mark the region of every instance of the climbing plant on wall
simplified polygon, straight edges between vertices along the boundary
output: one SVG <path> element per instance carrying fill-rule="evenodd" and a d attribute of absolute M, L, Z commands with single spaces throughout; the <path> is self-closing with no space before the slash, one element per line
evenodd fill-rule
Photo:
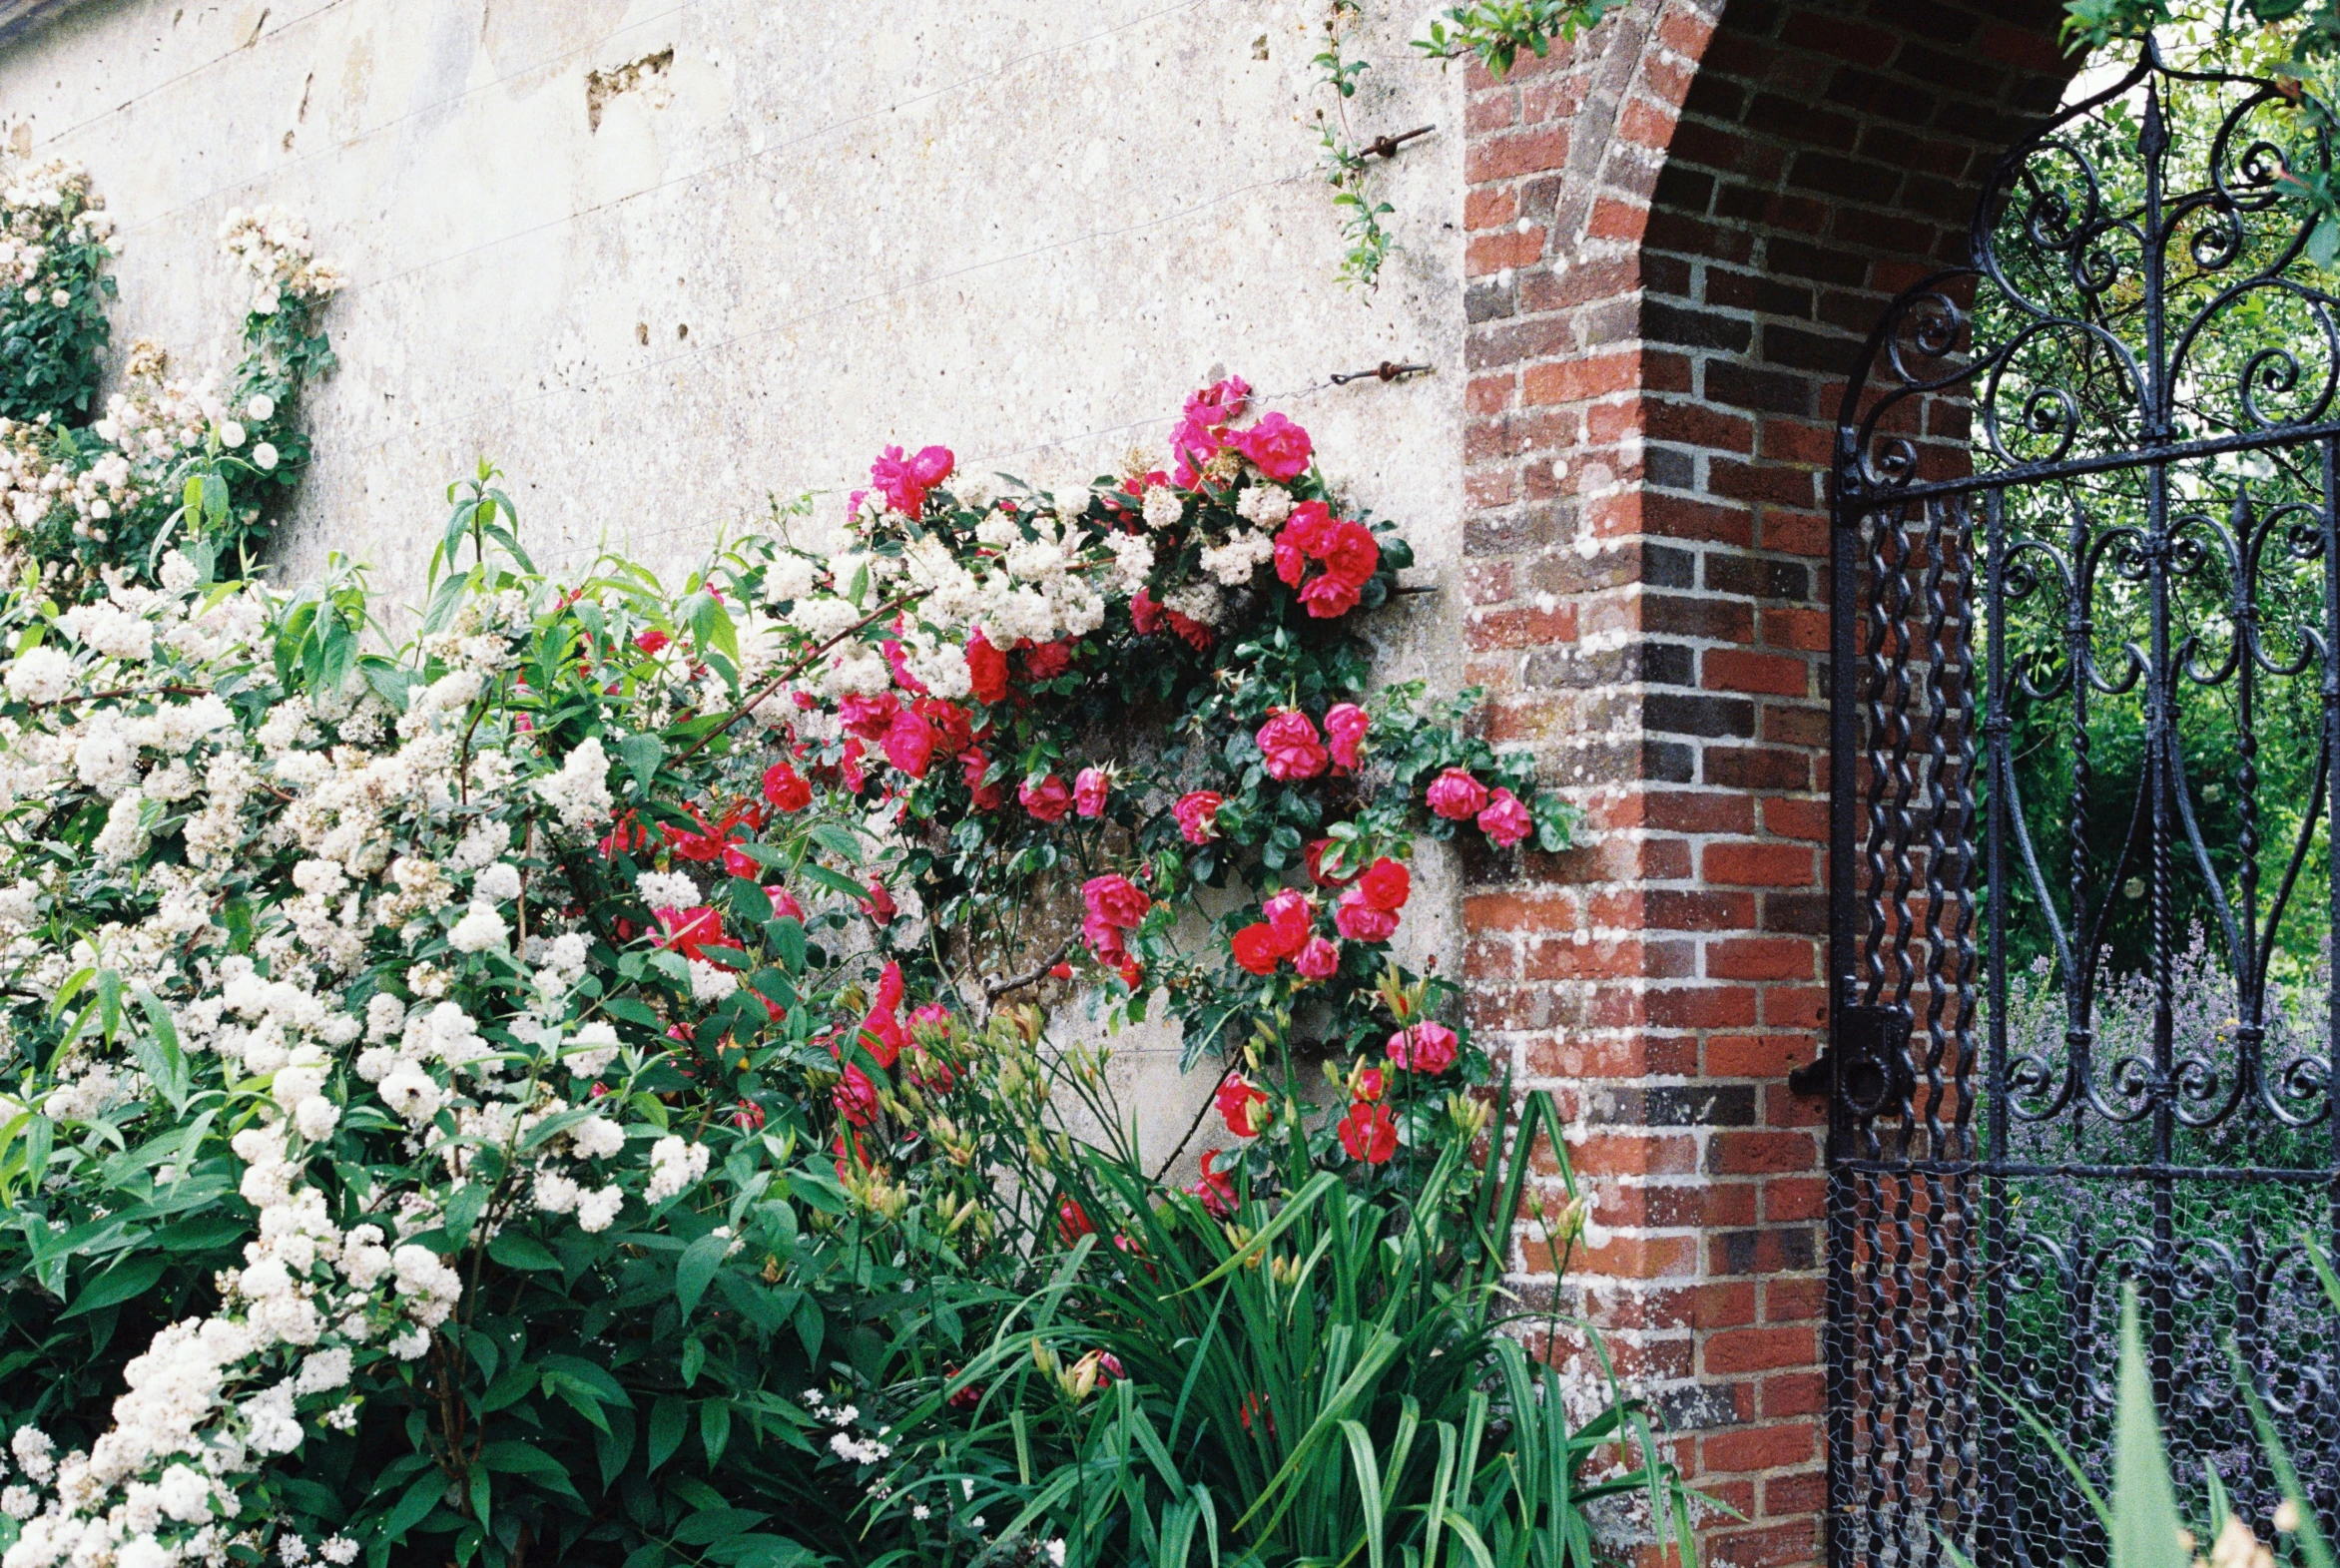
<path fill-rule="evenodd" d="M 0 567 L 11 580 L 33 566 L 49 590 L 71 599 L 88 595 L 107 566 L 152 582 L 162 548 L 174 542 L 197 560 L 256 558 L 310 452 L 297 420 L 301 392 L 334 365 L 318 313 L 340 284 L 333 268 L 314 260 L 304 226 L 281 210 L 233 211 L 219 230 L 221 248 L 249 288 L 240 334 L 243 354 L 226 383 L 177 375 L 168 353 L 148 341 L 135 342 L 119 367 L 107 364 L 112 223 L 85 170 L 67 161 L 15 161 L 0 177 L 0 268 L 9 282 L 0 309 Z M 123 387 L 99 404 L 97 392 L 111 368 Z"/>
<path fill-rule="evenodd" d="M 1348 111 L 1372 65 L 1348 50 L 1352 34 L 1364 13 L 1363 0 L 1331 0 L 1322 24 L 1323 46 L 1312 62 L 1333 97 L 1331 116 L 1318 110 L 1323 173 L 1342 223 L 1346 246 L 1339 275 L 1349 285 L 1374 288 L 1395 245 L 1382 221 L 1395 210 L 1371 192 L 1373 161 L 1393 159 L 1404 145 L 1434 129 L 1428 126 L 1361 139 L 1352 128 Z M 1445 62 L 1472 58 L 1500 80 L 1523 54 L 1544 59 L 1555 41 L 1569 42 L 1625 0 L 1480 0 L 1435 11 L 1414 47 L 1426 57 Z"/>
<path fill-rule="evenodd" d="M 221 238 L 254 288 L 229 389 L 175 380 L 158 350 L 133 348 L 121 394 L 94 405 L 103 315 L 45 375 L 62 399 L 3 426 L 11 592 L 0 603 L 0 1426 L 8 1435 L 0 1530 L 5 1566 L 308 1563 L 1189 1562 L 1228 1547 L 1264 1561 L 1592 1562 L 1602 1497 L 1645 1497 L 1650 1527 L 1686 1548 L 1692 1497 L 1596 1353 L 1563 1375 L 1502 1336 L 1514 1218 L 1533 1215 L 1556 1261 L 1595 1230 L 1544 1099 L 1514 1121 L 1501 1067 L 1470 1039 L 1454 976 L 1401 962 L 1421 840 L 1495 859 L 1569 848 L 1576 812 L 1474 732 L 1475 698 L 1375 681 L 1372 622 L 1413 560 L 1403 537 L 1326 486 L 1308 432 L 1228 378 L 1191 395 L 1160 463 L 1049 488 L 967 481 L 946 448 L 886 449 L 836 535 L 729 539 L 675 581 L 617 556 L 557 581 L 534 568 L 514 504 L 489 465 L 455 488 L 422 605 L 397 618 L 349 564 L 287 592 L 247 575 L 307 452 L 293 410 L 331 358 L 317 318 L 336 281 L 292 219 L 270 211 L 233 218 Z M 1115 1029 L 1168 1016 L 1215 1087 L 1200 1172 L 1178 1187 L 1133 1147 L 1108 1089 Z M 90 238 L 69 263 L 102 294 L 103 233 L 64 172 L 21 205 Z"/>

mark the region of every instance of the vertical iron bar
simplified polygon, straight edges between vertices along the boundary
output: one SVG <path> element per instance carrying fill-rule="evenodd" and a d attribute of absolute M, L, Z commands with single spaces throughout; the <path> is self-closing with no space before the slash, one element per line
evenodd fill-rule
<path fill-rule="evenodd" d="M 2322 663 L 2322 711 L 2328 771 L 2325 801 L 2330 880 L 2326 939 L 2329 983 L 2325 1042 L 2325 1119 L 2331 1142 L 2333 1177 L 2329 1192 L 2326 1242 L 2336 1260 L 2340 1258 L 2340 442 L 2328 436 L 2321 444 L 2322 495 L 2319 510 L 2323 564 L 2324 657 Z M 2335 1373 L 2340 1373 L 2340 1348 L 2329 1349 Z"/>
<path fill-rule="evenodd" d="M 2005 574 L 2006 538 L 2004 493 L 1987 492 L 1988 555 L 1986 564 L 1987 716 L 1988 816 L 1985 915 L 1988 925 L 1989 1036 L 1987 1046 L 1987 1158 L 1994 1166 L 2009 1159 L 2006 941 L 2009 743 L 2013 723 L 2007 700 Z M 1982 1367 L 1989 1382 L 1983 1397 L 1989 1415 L 1981 1423 L 1989 1500 L 1977 1534 L 1978 1562 L 1988 1568 L 2014 1561 L 2005 1541 L 2013 1510 L 2013 1473 L 2004 1458 L 2010 1435 L 2006 1412 L 1988 1386 L 2007 1387 L 2011 1382 L 2005 1356 L 2007 1222 L 2004 1180 L 1993 1175 L 1985 1181 L 1986 1233 L 1979 1265 L 1985 1288 Z"/>
<path fill-rule="evenodd" d="M 1833 1568 L 1854 1568 L 1849 1549 L 1854 1532 L 1841 1526 L 1853 1506 L 1853 1417 L 1847 1379 L 1855 1342 L 1853 1228 L 1850 1177 L 1836 1167 L 1847 1151 L 1834 1075 L 1843 1058 L 1838 1027 L 1844 1008 L 1854 1003 L 1855 817 L 1858 804 L 1859 697 L 1856 632 L 1860 623 L 1858 549 L 1862 518 L 1857 501 L 1845 493 L 1850 466 L 1841 450 L 1832 491 L 1831 594 L 1830 917 L 1828 962 L 1830 1038 L 1825 1050 L 1831 1064 L 1827 1131 L 1828 1347 L 1823 1362 L 1827 1407 L 1827 1508 L 1823 1517 L 1824 1549 Z"/>
<path fill-rule="evenodd" d="M 2154 1009 L 2151 1071 L 2146 1089 L 2152 1106 L 2152 1160 L 2156 1168 L 2166 1168 L 2173 1158 L 2174 899 L 2172 852 L 2176 740 L 2170 640 L 2172 541 L 2168 527 L 2168 465 L 2157 460 L 2147 465 L 2147 523 L 2150 624 L 2146 753 L 2143 785 L 2150 790 L 2150 899 Z M 2149 81 L 2138 146 L 2144 165 L 2143 252 L 2147 392 L 2144 439 L 2148 447 L 2166 446 L 2171 437 L 2175 401 L 2164 337 L 2166 308 L 2162 158 L 2169 145 L 2157 81 Z M 2173 1390 L 2175 1350 L 2174 1298 L 2175 1249 L 2174 1190 L 2168 1177 L 2157 1173 L 2151 1184 L 2153 1245 L 2146 1271 L 2150 1317 L 2150 1353 L 2156 1402 L 2166 1413 Z"/>

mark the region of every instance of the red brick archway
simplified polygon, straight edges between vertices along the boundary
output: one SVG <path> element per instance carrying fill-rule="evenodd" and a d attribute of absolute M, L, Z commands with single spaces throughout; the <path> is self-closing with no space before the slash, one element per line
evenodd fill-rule
<path fill-rule="evenodd" d="M 1822 1107 L 1788 1092 L 1786 1072 L 1816 1055 L 1824 1006 L 1826 480 L 1836 399 L 1863 337 L 1892 293 L 1964 253 L 1967 222 L 1989 164 L 2055 104 L 2072 68 L 2055 47 L 2059 0 L 1641 0 L 1566 52 L 1469 85 L 1466 594 L 1471 608 L 1469 679 L 1490 689 L 1495 739 L 1537 748 L 1546 779 L 1581 791 L 1597 841 L 1502 880 L 1480 867 L 1466 904 L 1476 1027 L 1580 1124 L 1571 1154 L 1597 1187 L 1600 1236 L 1565 1288 L 1655 1399 L 1700 1485 L 1747 1516 L 1711 1528 L 1713 1559 L 1738 1565 L 1811 1563 L 1821 1555 Z M 1528 1239 L 1520 1271 L 1549 1283 L 1549 1259 Z"/>

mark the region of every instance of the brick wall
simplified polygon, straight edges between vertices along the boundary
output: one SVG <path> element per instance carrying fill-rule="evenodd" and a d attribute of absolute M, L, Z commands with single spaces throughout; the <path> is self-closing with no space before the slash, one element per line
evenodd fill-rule
<path fill-rule="evenodd" d="M 1569 50 L 1469 84 L 1466 216 L 1469 237 L 1466 586 L 1472 679 L 1490 688 L 1493 738 L 1537 750 L 1546 779 L 1577 790 L 1594 833 L 1589 846 L 1500 875 L 1481 865 L 1466 905 L 1476 1027 L 1577 1123 L 1570 1155 L 1597 1189 L 1597 1231 L 1562 1287 L 1566 1302 L 1604 1323 L 1621 1367 L 1650 1391 L 1698 1482 L 1747 1517 L 1711 1526 L 1713 1560 L 1740 1565 L 1810 1563 L 1820 1555 L 1825 1107 L 1787 1091 L 1786 1072 L 1816 1055 L 1825 1011 L 1826 477 L 1837 398 L 1866 333 L 1890 295 L 1963 252 L 1976 190 L 1991 161 L 2055 102 L 2070 69 L 2054 48 L 2055 0 L 1948 4 L 1925 0 L 1640 0 Z M 1523 1227 L 1520 1273 L 1549 1291 L 1551 1261 Z"/>

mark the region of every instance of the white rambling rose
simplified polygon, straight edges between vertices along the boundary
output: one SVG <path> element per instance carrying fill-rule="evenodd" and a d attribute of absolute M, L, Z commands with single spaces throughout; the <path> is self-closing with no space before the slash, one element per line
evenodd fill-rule
<path fill-rule="evenodd" d="M 578 1222 L 580 1229 L 589 1233 L 595 1233 L 605 1230 L 613 1223 L 623 1204 L 623 1192 L 618 1187 L 611 1185 L 586 1193 L 579 1199 L 577 1207 Z"/>
<path fill-rule="evenodd" d="M 475 900 L 448 933 L 449 945 L 463 953 L 476 953 L 502 947 L 508 939 L 509 929 L 493 904 Z"/>
<path fill-rule="evenodd" d="M 4 686 L 10 697 L 21 702 L 51 705 L 63 697 L 71 684 L 72 670 L 70 656 L 53 645 L 44 644 L 26 651 L 9 664 Z"/>

